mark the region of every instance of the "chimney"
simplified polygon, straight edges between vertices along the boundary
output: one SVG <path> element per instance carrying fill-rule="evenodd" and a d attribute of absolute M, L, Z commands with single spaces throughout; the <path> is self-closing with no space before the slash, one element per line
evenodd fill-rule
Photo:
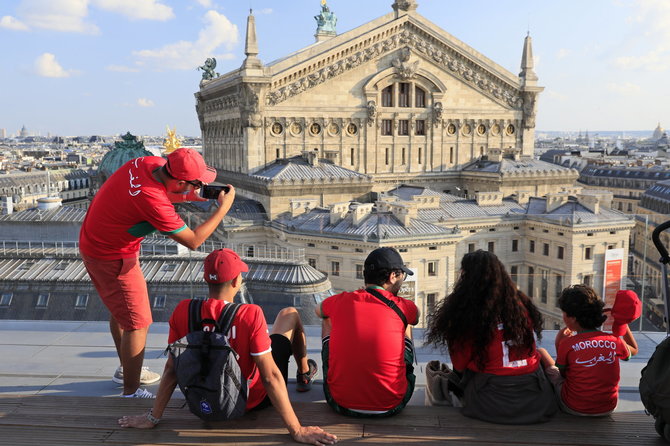
<path fill-rule="evenodd" d="M 307 162 L 310 166 L 316 166 L 319 164 L 318 161 L 318 150 L 316 147 L 313 151 L 307 150 L 303 150 L 302 153 L 303 157 Z"/>
<path fill-rule="evenodd" d="M 399 220 L 404 227 L 410 227 L 412 219 L 416 219 L 418 215 L 418 211 L 416 206 L 412 204 L 398 203 L 394 203 L 390 205 L 390 210 L 393 215 Z"/>
<path fill-rule="evenodd" d="M 479 206 L 497 206 L 502 205 L 503 193 L 499 191 L 492 191 L 488 192 L 476 192 L 476 201 Z"/>
<path fill-rule="evenodd" d="M 290 200 L 290 211 L 292 217 L 296 217 L 307 212 L 315 207 L 317 203 L 316 200 L 304 199 L 299 199 L 295 200 Z"/>
<path fill-rule="evenodd" d="M 13 213 L 13 200 L 11 196 L 3 196 L 0 201 L 1 205 L 1 210 L 3 215 L 9 215 Z"/>
<path fill-rule="evenodd" d="M 516 196 L 516 200 L 518 204 L 523 205 L 528 203 L 531 195 L 531 191 L 526 191 L 518 190 Z"/>
<path fill-rule="evenodd" d="M 580 194 L 578 197 L 579 203 L 591 211 L 595 214 L 599 214 L 600 210 L 600 197 L 596 195 Z"/>
<path fill-rule="evenodd" d="M 551 193 L 546 195 L 546 213 L 549 213 L 558 208 L 567 202 L 569 195 L 564 193 Z"/>
<path fill-rule="evenodd" d="M 45 211 L 55 209 L 61 207 L 62 203 L 62 199 L 58 197 L 48 197 L 44 198 L 40 198 L 36 201 L 38 202 L 37 209 L 40 211 Z"/>
<path fill-rule="evenodd" d="M 371 214 L 374 204 L 370 203 L 364 204 L 358 204 L 353 210 L 352 218 L 354 226 L 359 226 L 362 221 L 369 215 Z"/>
<path fill-rule="evenodd" d="M 345 217 L 349 209 L 349 202 L 343 202 L 339 203 L 336 203 L 330 206 L 330 224 L 333 225 L 337 223 Z"/>
<path fill-rule="evenodd" d="M 502 160 L 502 150 L 499 148 L 489 148 L 487 152 L 488 156 L 488 159 L 493 162 L 501 162 Z"/>

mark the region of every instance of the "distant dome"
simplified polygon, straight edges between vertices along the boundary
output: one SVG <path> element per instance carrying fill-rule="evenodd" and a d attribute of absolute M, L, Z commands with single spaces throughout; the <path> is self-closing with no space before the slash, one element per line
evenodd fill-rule
<path fill-rule="evenodd" d="M 128 132 L 122 136 L 123 141 L 115 141 L 115 147 L 104 156 L 98 168 L 98 174 L 101 184 L 114 173 L 117 169 L 130 160 L 145 156 L 153 156 L 152 153 L 145 149 L 143 141 L 137 141 L 137 137 Z"/>
<path fill-rule="evenodd" d="M 652 140 L 657 141 L 661 139 L 662 138 L 665 131 L 661 126 L 659 122 L 655 130 L 654 131 L 652 138 Z"/>

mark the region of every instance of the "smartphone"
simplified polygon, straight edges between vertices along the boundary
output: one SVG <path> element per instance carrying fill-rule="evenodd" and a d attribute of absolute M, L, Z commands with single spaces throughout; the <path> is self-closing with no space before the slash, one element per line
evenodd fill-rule
<path fill-rule="evenodd" d="M 201 189 L 201 197 L 208 199 L 217 199 L 221 191 L 226 193 L 230 190 L 229 186 L 225 185 L 220 186 L 210 185 L 204 185 Z"/>

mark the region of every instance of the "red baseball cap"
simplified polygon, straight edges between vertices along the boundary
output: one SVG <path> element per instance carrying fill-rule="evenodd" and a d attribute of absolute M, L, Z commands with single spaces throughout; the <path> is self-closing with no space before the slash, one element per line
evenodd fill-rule
<path fill-rule="evenodd" d="M 211 252 L 206 258 L 204 262 L 204 278 L 206 282 L 216 284 L 227 282 L 238 276 L 242 272 L 248 272 L 248 265 L 243 262 L 237 253 L 230 249 L 225 248 Z"/>
<path fill-rule="evenodd" d="M 203 183 L 212 183 L 216 178 L 216 171 L 213 167 L 207 166 L 202 156 L 196 150 L 188 148 L 180 148 L 168 154 L 166 167 L 169 175 L 178 180 L 191 181 L 199 181 Z"/>

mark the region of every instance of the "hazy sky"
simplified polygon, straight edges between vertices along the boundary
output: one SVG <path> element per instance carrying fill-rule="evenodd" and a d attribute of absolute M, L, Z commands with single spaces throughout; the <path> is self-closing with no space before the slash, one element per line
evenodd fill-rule
<path fill-rule="evenodd" d="M 239 67 L 243 59 L 246 19 L 250 7 L 254 7 L 261 61 L 268 62 L 312 44 L 321 0 L 0 0 L 0 80 L 0 127 L 14 135 L 24 124 L 32 133 L 70 135 L 135 133 L 141 135 L 165 135 L 165 125 L 176 126 L 178 134 L 200 136 L 193 98 L 202 74 L 195 69 L 211 56 L 218 58 L 217 72 L 224 73 Z M 652 130 L 658 122 L 670 127 L 670 0 L 419 0 L 418 12 L 448 32 L 512 72 L 518 74 L 524 36 L 530 29 L 539 83 L 546 88 L 540 97 L 537 130 Z M 391 11 L 392 0 L 328 0 L 328 5 L 338 18 L 337 30 L 340 34 Z"/>

